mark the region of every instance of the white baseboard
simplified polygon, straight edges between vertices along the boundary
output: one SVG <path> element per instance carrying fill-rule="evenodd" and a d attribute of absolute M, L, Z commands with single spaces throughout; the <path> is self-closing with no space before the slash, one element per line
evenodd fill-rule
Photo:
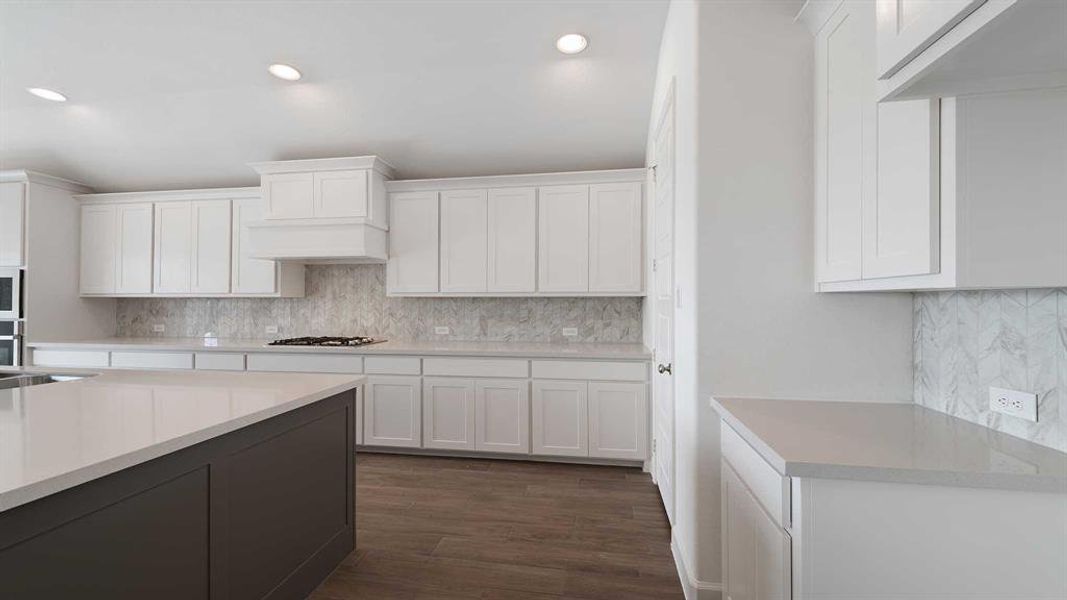
<path fill-rule="evenodd" d="M 701 581 L 693 576 L 687 565 L 678 545 L 677 539 L 672 533 L 671 546 L 672 554 L 674 558 L 680 581 L 686 600 L 721 600 L 723 588 L 722 584 Z"/>

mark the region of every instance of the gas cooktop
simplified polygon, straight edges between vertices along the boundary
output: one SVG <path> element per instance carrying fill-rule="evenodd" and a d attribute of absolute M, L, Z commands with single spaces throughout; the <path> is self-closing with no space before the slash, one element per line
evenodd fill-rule
<path fill-rule="evenodd" d="M 362 336 L 344 337 L 334 336 L 308 336 L 275 340 L 268 343 L 268 345 L 277 346 L 328 346 L 349 347 L 360 346 L 384 342 L 387 340 L 373 338 Z"/>

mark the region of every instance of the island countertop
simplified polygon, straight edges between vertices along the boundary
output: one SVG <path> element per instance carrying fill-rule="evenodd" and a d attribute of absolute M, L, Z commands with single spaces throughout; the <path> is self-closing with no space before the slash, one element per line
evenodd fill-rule
<path fill-rule="evenodd" d="M 749 398 L 712 398 L 711 403 L 723 420 L 781 474 L 798 477 L 865 480 L 938 485 L 1056 492 L 1067 493 L 1067 454 L 914 404 L 773 400 Z"/>
<path fill-rule="evenodd" d="M 69 372 L 90 375 L 82 379 L 0 390 L 0 512 L 73 487 L 307 405 L 358 386 L 364 380 L 362 376 L 290 373 L 111 371 L 96 372 Z"/>
<path fill-rule="evenodd" d="M 101 339 L 39 342 L 33 341 L 26 343 L 30 348 L 49 349 L 183 351 L 212 352 L 341 353 L 363 355 L 469 356 L 519 357 L 524 358 L 569 358 L 590 359 L 649 360 L 652 352 L 641 343 L 483 341 L 419 340 L 390 340 L 380 343 L 354 347 L 291 346 L 270 346 L 267 339 L 218 338 L 207 344 L 204 338 L 136 337 L 114 337 Z"/>

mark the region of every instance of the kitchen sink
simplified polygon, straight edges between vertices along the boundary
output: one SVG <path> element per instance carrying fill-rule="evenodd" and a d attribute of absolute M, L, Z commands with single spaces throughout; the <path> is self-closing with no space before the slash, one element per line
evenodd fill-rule
<path fill-rule="evenodd" d="M 32 373 L 17 373 L 13 374 L 0 374 L 0 389 L 7 389 L 19 387 L 25 387 L 37 385 L 82 379 L 87 376 L 76 375 L 40 374 Z"/>

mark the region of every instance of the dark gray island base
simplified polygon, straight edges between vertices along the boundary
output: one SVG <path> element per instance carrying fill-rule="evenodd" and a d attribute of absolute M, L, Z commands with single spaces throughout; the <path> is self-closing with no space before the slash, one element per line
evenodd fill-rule
<path fill-rule="evenodd" d="M 305 598 L 355 546 L 354 509 L 354 429 L 356 388 L 101 478 L 0 513 L 0 599 L 201 599 L 224 600 Z"/>

